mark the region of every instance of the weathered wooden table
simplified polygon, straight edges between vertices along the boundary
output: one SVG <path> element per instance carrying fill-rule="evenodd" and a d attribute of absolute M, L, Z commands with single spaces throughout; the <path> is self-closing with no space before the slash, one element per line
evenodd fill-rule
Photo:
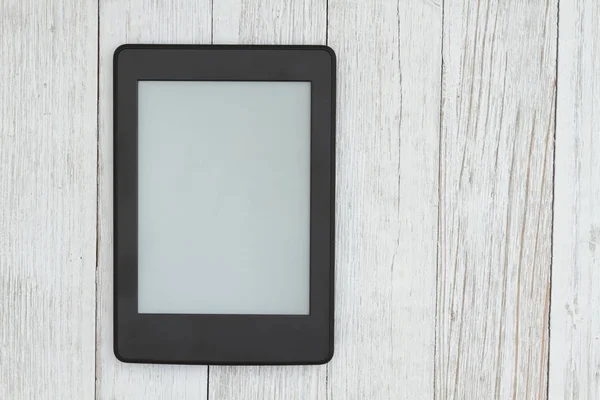
<path fill-rule="evenodd" d="M 600 3 L 596 0 L 419 0 L 78 0 L 2 0 L 0 10 L 0 399 L 412 399 L 600 399 Z M 129 365 L 119 363 L 112 354 L 112 50 L 124 43 L 211 43 L 328 44 L 337 52 L 339 65 L 337 174 L 336 353 L 330 365 L 313 367 L 226 367 Z"/>

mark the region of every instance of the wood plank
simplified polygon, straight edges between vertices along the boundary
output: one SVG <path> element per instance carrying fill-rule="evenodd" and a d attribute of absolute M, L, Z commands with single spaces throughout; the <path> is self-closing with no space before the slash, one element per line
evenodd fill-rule
<path fill-rule="evenodd" d="M 338 54 L 339 91 L 338 140 L 336 314 L 336 353 L 328 368 L 328 392 L 331 399 L 420 399 L 433 397 L 435 323 L 439 124 L 441 77 L 442 14 L 439 1 L 382 1 L 329 0 L 329 41 Z"/>
<path fill-rule="evenodd" d="M 62 1 L 3 0 L 0 4 L 0 77 L 2 84 L 0 91 L 0 399 L 94 399 L 94 371 L 96 207 L 96 117 L 97 1 L 82 0 L 65 7 Z"/>
<path fill-rule="evenodd" d="M 507 1 L 444 2 L 444 55 L 442 126 L 440 176 L 440 228 L 436 379 L 436 397 L 445 399 L 488 398 L 538 399 L 546 396 L 551 245 L 553 153 L 556 72 L 557 0 Z"/>
<path fill-rule="evenodd" d="M 113 52 L 118 45 L 125 43 L 211 43 L 211 0 L 188 0 L 157 2 L 150 0 L 135 0 L 124 2 L 116 0 L 100 0 L 99 138 L 100 173 L 99 180 L 99 248 L 97 310 L 98 316 L 97 339 L 98 352 L 96 393 L 98 399 L 191 399 L 196 400 L 206 398 L 207 382 L 206 366 L 137 365 L 120 363 L 113 354 L 113 202 L 113 172 L 112 85 L 113 71 L 112 66 Z"/>
<path fill-rule="evenodd" d="M 288 1 L 270 0 L 214 0 L 214 11 L 213 30 L 214 44 L 324 44 L 326 37 L 326 0 L 292 0 Z M 277 367 L 269 366 L 247 367 L 233 367 L 211 366 L 209 376 L 209 398 L 221 400 L 234 399 L 255 400 L 278 399 L 294 400 L 325 399 L 326 393 L 326 366 L 312 366 L 308 367 L 294 366 Z"/>
<path fill-rule="evenodd" d="M 600 129 L 600 48 L 598 42 L 600 38 L 600 2 L 593 0 L 561 1 L 559 20 L 559 47 L 555 182 L 552 289 L 549 399 L 600 399 Z"/>

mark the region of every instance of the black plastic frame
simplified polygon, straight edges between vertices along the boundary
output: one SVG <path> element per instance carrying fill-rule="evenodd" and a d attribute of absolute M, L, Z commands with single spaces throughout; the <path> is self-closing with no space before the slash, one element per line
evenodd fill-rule
<path fill-rule="evenodd" d="M 327 46 L 215 46 L 193 45 L 122 45 L 114 52 L 114 351 L 117 358 L 124 362 L 198 364 L 320 364 L 328 362 L 333 355 L 334 286 L 335 136 L 335 53 Z M 193 314 L 138 314 L 137 274 L 138 270 L 137 145 L 137 83 L 141 80 L 233 81 L 311 81 L 310 261 L 310 315 L 219 315 Z"/>

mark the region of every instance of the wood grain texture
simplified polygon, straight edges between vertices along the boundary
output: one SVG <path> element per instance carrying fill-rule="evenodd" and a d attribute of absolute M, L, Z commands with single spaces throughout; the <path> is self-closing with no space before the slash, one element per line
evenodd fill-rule
<path fill-rule="evenodd" d="M 326 34 L 326 0 L 214 0 L 213 9 L 213 38 L 215 44 L 325 44 Z M 211 366 L 209 377 L 209 399 L 222 400 L 275 400 L 282 399 L 291 400 L 326 399 L 326 366 L 291 366 L 275 367 L 271 366 L 237 367 Z"/>
<path fill-rule="evenodd" d="M 442 13 L 439 3 L 422 1 L 377 1 L 329 0 L 329 43 L 338 56 L 337 208 L 335 356 L 328 366 L 328 399 L 425 399 L 433 397 L 435 321 L 439 122 L 441 74 Z"/>
<path fill-rule="evenodd" d="M 0 228 L 0 399 L 94 399 L 94 354 L 96 203 L 96 65 L 97 30 L 95 13 L 97 5 L 95 0 L 81 0 L 65 8 L 62 1 L 3 0 L 0 4 Z"/>
<path fill-rule="evenodd" d="M 213 44 L 325 44 L 327 19 L 326 12 L 326 0 L 213 0 Z"/>
<path fill-rule="evenodd" d="M 557 119 L 556 143 L 554 225 L 550 359 L 550 399 L 600 399 L 600 78 L 600 2 L 593 0 L 562 1 L 560 7 Z"/>
<path fill-rule="evenodd" d="M 209 381 L 209 391 L 208 400 L 227 400 L 231 399 L 240 400 L 301 400 L 326 399 L 326 366 L 210 366 Z"/>
<path fill-rule="evenodd" d="M 444 56 L 442 126 L 440 176 L 440 224 L 436 383 L 436 397 L 444 399 L 477 399 L 490 398 L 537 399 L 546 397 L 550 280 L 553 155 L 556 75 L 557 1 L 473 1 L 446 1 L 444 11 Z"/>
<path fill-rule="evenodd" d="M 595 0 L 561 1 L 558 21 L 558 0 L 370 1 L 344 0 L 180 0 L 159 2 L 152 0 L 83 0 L 74 2 L 0 0 L 0 322 L 0 399 L 249 399 L 472 399 L 503 398 L 600 399 L 600 74 L 600 3 Z M 336 297 L 336 354 L 328 366 L 288 367 L 212 367 L 192 366 L 131 365 L 118 362 L 112 352 L 112 293 L 113 283 L 112 52 L 121 43 L 185 43 L 324 44 L 327 37 L 338 56 L 338 93 Z M 556 69 L 558 32 L 558 90 Z"/>
<path fill-rule="evenodd" d="M 125 399 L 129 400 L 140 399 L 148 400 L 157 399 L 197 400 L 206 398 L 207 375 L 205 366 L 142 365 L 126 364 L 117 361 L 113 353 L 113 171 L 112 109 L 113 53 L 117 46 L 124 43 L 210 43 L 211 29 L 211 5 L 209 0 L 183 0 L 158 2 L 150 0 L 134 0 L 125 2 L 114 0 L 100 0 L 99 131 L 99 227 L 97 309 L 97 376 L 96 399 Z"/>

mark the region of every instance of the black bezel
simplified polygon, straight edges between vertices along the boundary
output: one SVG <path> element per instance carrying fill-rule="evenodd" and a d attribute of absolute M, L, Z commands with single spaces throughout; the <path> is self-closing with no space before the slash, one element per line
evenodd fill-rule
<path fill-rule="evenodd" d="M 119 360 L 126 362 L 195 364 L 320 364 L 329 361 L 333 354 L 333 312 L 335 153 L 335 53 L 327 46 L 215 46 L 193 45 L 122 45 L 114 52 L 114 353 Z M 138 218 L 137 195 L 137 83 L 141 80 L 231 81 L 311 81 L 310 264 L 310 315 L 263 315 L 139 314 L 137 304 Z"/>

